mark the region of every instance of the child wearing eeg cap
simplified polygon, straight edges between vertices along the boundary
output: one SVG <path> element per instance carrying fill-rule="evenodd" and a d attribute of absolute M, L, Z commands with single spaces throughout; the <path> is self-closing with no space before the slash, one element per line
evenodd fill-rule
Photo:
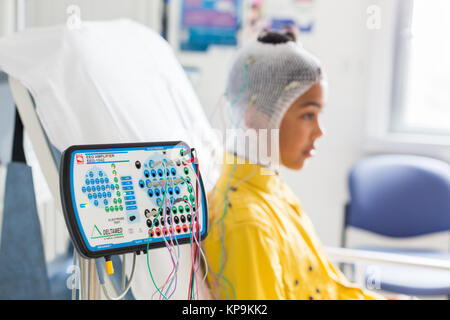
<path fill-rule="evenodd" d="M 314 154 L 316 140 L 324 134 L 318 117 L 325 104 L 325 85 L 324 75 L 318 60 L 295 42 L 295 35 L 291 32 L 280 33 L 265 31 L 254 41 L 241 49 L 230 71 L 226 95 L 231 129 L 254 130 L 267 129 L 269 137 L 265 148 L 272 151 L 270 163 L 249 161 L 255 156 L 234 142 L 227 146 L 226 159 L 232 159 L 231 163 L 225 161 L 221 175 L 210 198 L 210 233 L 203 243 L 209 266 L 208 282 L 214 297 L 218 299 L 376 299 L 381 297 L 374 293 L 363 290 L 351 284 L 345 277 L 327 258 L 309 220 L 295 195 L 281 180 L 276 169 L 277 158 L 284 167 L 300 171 L 307 159 Z M 277 134 L 271 136 L 273 129 Z"/>

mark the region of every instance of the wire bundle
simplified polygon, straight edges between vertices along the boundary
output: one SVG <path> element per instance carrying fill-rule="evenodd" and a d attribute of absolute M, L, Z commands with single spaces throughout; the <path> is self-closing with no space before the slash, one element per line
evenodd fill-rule
<path fill-rule="evenodd" d="M 192 163 L 197 163 L 196 183 L 195 194 L 195 208 L 198 210 L 194 210 L 191 204 L 186 199 L 181 199 L 188 204 L 192 213 L 192 219 L 190 223 L 190 237 L 191 257 L 192 263 L 190 275 L 188 298 L 194 300 L 199 298 L 199 289 L 197 275 L 198 277 L 200 266 L 200 255 L 204 258 L 206 267 L 206 259 L 202 249 L 199 243 L 199 235 L 200 233 L 198 221 L 198 217 L 199 173 L 198 162 L 194 157 L 189 160 L 183 160 L 183 164 Z M 154 225 L 154 222 L 149 231 L 149 235 L 147 243 L 147 265 L 153 284 L 156 289 L 152 297 L 159 292 L 159 299 L 169 300 L 176 291 L 177 283 L 177 274 L 180 262 L 180 253 L 179 244 L 176 238 L 174 239 L 172 235 L 172 228 L 168 227 L 169 232 L 163 232 L 163 236 L 165 244 L 171 258 L 172 264 L 172 269 L 168 277 L 161 288 L 158 287 L 154 280 L 149 261 L 149 244 Z M 167 221 L 168 214 L 172 227 L 174 224 L 172 210 L 172 204 L 167 198 L 167 184 L 168 180 L 166 180 L 164 187 L 163 200 L 154 221 L 156 221 L 162 213 L 164 221 Z M 174 256 L 174 245 L 176 245 L 177 252 L 175 260 Z M 185 183 L 192 185 L 191 181 L 182 178 Z M 164 163 L 164 173 L 168 172 Z M 207 275 L 206 271 L 203 281 L 205 281 Z M 193 170 L 189 165 L 188 170 Z M 168 235 L 169 241 L 167 240 L 166 235 Z"/>

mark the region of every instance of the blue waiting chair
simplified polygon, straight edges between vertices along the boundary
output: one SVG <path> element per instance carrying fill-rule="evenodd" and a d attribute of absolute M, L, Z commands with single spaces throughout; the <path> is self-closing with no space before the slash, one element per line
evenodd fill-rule
<path fill-rule="evenodd" d="M 346 247 L 346 232 L 349 226 L 374 233 L 383 236 L 395 238 L 406 238 L 446 231 L 450 231 L 450 165 L 442 161 L 423 157 L 407 155 L 380 155 L 366 158 L 359 161 L 352 167 L 349 178 L 350 201 L 346 206 L 341 245 Z M 413 267 L 385 265 L 378 265 L 380 289 L 391 292 L 422 296 L 450 295 L 450 272 Z M 368 250 L 450 260 L 450 251 L 438 251 L 372 248 L 363 248 Z"/>

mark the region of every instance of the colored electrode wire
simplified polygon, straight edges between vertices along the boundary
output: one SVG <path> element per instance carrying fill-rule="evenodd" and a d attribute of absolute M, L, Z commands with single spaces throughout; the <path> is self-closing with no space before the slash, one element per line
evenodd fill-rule
<path fill-rule="evenodd" d="M 197 274 L 195 268 L 195 260 L 197 253 L 197 248 L 193 242 L 193 237 L 195 233 L 198 237 L 198 229 L 194 231 L 195 222 L 194 224 L 196 215 L 194 215 L 194 211 L 191 206 L 189 202 L 183 199 L 190 207 L 192 214 L 194 218 L 190 221 L 191 239 L 190 237 L 191 251 L 192 264 L 191 271 L 190 284 L 188 296 L 188 299 L 195 299 L 195 284 L 197 284 L 197 299 L 199 299 L 198 294 L 198 287 Z M 198 188 L 196 190 L 196 206 L 198 210 Z M 199 176 L 198 178 L 199 169 L 197 164 L 197 178 L 196 176 L 197 181 L 196 185 L 198 186 L 199 182 L 198 183 Z M 194 161 L 193 157 L 190 162 L 192 163 Z M 189 170 L 189 165 L 188 168 Z M 198 227 L 198 222 L 197 225 Z"/>
<path fill-rule="evenodd" d="M 187 200 L 183 199 L 190 207 L 192 213 L 193 219 L 190 224 L 191 224 L 191 240 L 190 238 L 191 245 L 191 250 L 192 262 L 190 282 L 189 288 L 188 299 L 195 299 L 195 283 L 197 286 L 197 300 L 198 298 L 198 290 L 199 290 L 197 277 L 198 271 L 200 267 L 200 254 L 205 260 L 206 265 L 206 258 L 202 250 L 197 238 L 199 235 L 199 224 L 194 222 L 198 221 L 197 213 L 198 211 L 198 203 L 199 187 L 200 183 L 199 178 L 199 166 L 197 161 L 196 186 L 196 196 L 195 198 L 196 202 L 197 212 L 194 212 L 191 205 Z M 195 162 L 197 159 L 193 158 L 186 162 Z M 192 186 L 191 182 L 182 178 L 185 182 L 190 184 L 191 188 Z M 198 264 L 195 268 L 195 259 L 197 258 Z M 189 170 L 194 170 L 188 166 L 187 166 Z M 194 225 L 196 227 L 195 232 L 193 229 Z M 193 244 L 192 238 L 194 238 L 195 242 Z M 197 237 L 193 237 L 194 233 Z M 195 248 L 193 254 L 192 249 Z M 196 255 L 198 251 L 198 256 Z M 204 280 L 206 278 L 205 274 Z"/>
<path fill-rule="evenodd" d="M 203 257 L 206 269 L 205 275 L 204 276 L 202 280 L 204 282 L 206 279 L 208 271 L 208 264 L 206 260 L 206 257 L 199 243 L 197 238 L 194 237 L 194 239 L 196 243 L 196 245 L 200 247 L 199 253 L 199 257 L 200 255 Z M 180 178 L 184 181 L 192 186 L 192 183 L 189 181 L 184 179 L 184 178 Z M 193 214 L 198 219 L 197 213 L 198 215 L 198 209 L 196 213 L 195 211 Z M 198 271 L 200 266 L 200 262 L 197 266 L 196 270 Z M 184 198 L 183 200 L 187 202 Z M 199 183 L 198 180 L 197 183 Z M 198 226 L 197 226 L 198 228 L 200 227 Z"/>
<path fill-rule="evenodd" d="M 172 226 L 174 225 L 173 221 L 172 210 L 171 212 L 172 207 L 170 202 L 166 197 L 166 201 L 164 203 L 163 214 L 163 218 L 166 222 L 166 203 L 169 203 L 169 209 L 171 222 L 172 222 L 168 228 L 169 232 L 170 240 L 170 244 L 166 241 L 165 233 L 163 232 L 165 244 L 169 252 L 173 264 L 173 268 L 162 288 L 163 290 L 166 285 L 169 281 L 169 284 L 165 292 L 165 296 L 170 289 L 173 282 L 175 279 L 175 285 L 172 293 L 168 296 L 168 300 L 173 295 L 176 289 L 177 281 L 177 274 L 179 263 L 179 255 L 180 251 L 178 242 L 175 236 L 175 240 L 177 245 L 177 262 L 175 263 L 173 256 L 172 250 L 173 250 L 174 239 L 172 235 Z M 168 173 L 167 172 L 167 168 L 164 162 L 163 164 L 164 168 L 164 174 Z"/>
<path fill-rule="evenodd" d="M 163 293 L 162 293 L 160 289 L 156 284 L 152 274 L 149 262 L 149 246 L 151 234 L 153 230 L 154 222 L 149 231 L 149 235 L 147 243 L 147 266 L 153 283 L 158 292 L 159 292 L 160 296 L 167 300 L 168 300 L 167 296 Z M 164 220 L 166 217 L 165 211 L 166 207 L 166 199 L 168 179 L 166 179 L 164 189 L 163 202 L 162 200 L 161 206 L 158 211 L 158 213 L 154 221 L 158 219 L 162 211 L 164 210 Z M 191 227 L 191 253 L 193 260 L 193 269 L 195 265 L 195 258 L 196 252 L 192 256 L 192 247 L 193 241 L 192 241 L 194 233 Z M 198 186 L 197 184 L 196 200 L 197 204 L 196 206 L 198 209 Z M 175 264 L 173 257 L 170 251 L 170 248 L 168 248 L 172 258 L 172 262 Z M 164 239 L 167 247 L 169 245 L 164 235 Z M 198 283 L 197 285 L 197 300 L 198 298 Z M 173 247 L 173 238 L 171 238 L 171 243 Z M 188 203 L 191 208 L 191 210 L 193 213 L 192 206 Z M 173 224 L 173 218 L 171 215 L 171 220 Z M 198 244 L 197 238 L 195 238 L 195 241 Z M 198 229 L 197 230 L 196 234 L 198 237 Z M 177 268 L 178 266 L 178 258 L 177 260 Z M 174 289 L 171 295 L 174 293 L 175 289 Z M 199 178 L 197 175 L 197 182 Z M 191 225 L 195 225 L 192 222 Z M 165 171 L 167 172 L 166 166 Z M 176 244 L 178 245 L 178 240 Z M 174 275 L 176 276 L 176 271 Z M 182 180 L 186 181 L 185 179 Z M 182 200 L 186 201 L 185 199 Z M 197 229 L 198 225 L 197 223 Z M 166 292 L 167 295 L 167 289 Z M 195 242 L 194 244 L 195 247 Z M 169 277 L 170 279 L 170 274 Z"/>
<path fill-rule="evenodd" d="M 147 244 L 147 265 L 149 273 L 151 277 L 151 279 L 155 287 L 165 300 L 168 300 L 168 298 L 164 295 L 156 284 L 152 274 L 149 262 L 149 248 L 151 233 L 153 231 L 154 223 L 152 223 L 152 225 L 148 233 Z M 162 208 L 164 204 L 167 190 L 167 184 L 168 180 L 166 178 L 165 187 L 163 198 L 160 209 L 159 209 L 156 217 L 154 220 L 154 222 L 158 219 L 161 212 L 162 212 Z"/>
<path fill-rule="evenodd" d="M 244 79 L 243 84 L 238 94 L 234 100 L 230 104 L 230 112 L 232 112 L 232 110 L 235 105 L 241 98 L 246 87 L 247 87 L 248 79 L 248 66 L 253 62 L 253 58 L 249 57 L 244 65 Z M 228 100 L 229 100 L 228 97 L 229 88 L 227 87 L 225 95 L 227 99 Z"/>
<path fill-rule="evenodd" d="M 223 212 L 220 218 L 215 221 L 211 224 L 211 229 L 215 224 L 220 223 L 221 225 L 221 232 L 220 236 L 221 244 L 221 250 L 219 260 L 219 273 L 217 274 L 212 270 L 210 271 L 214 274 L 218 275 L 218 278 L 229 285 L 233 295 L 233 299 L 236 297 L 234 287 L 230 281 L 225 277 L 224 272 L 225 263 L 223 260 L 223 256 L 226 255 L 225 242 L 224 235 L 225 237 L 225 229 L 224 220 L 228 212 L 229 203 L 228 198 L 228 193 L 230 189 L 231 181 L 235 172 L 237 168 L 235 161 L 233 167 L 227 182 L 227 186 L 225 192 L 220 192 L 224 195 L 223 208 Z M 242 87 L 241 87 L 237 96 L 230 104 L 230 108 L 229 111 L 232 112 L 234 105 L 240 100 L 247 85 L 248 81 L 248 66 L 253 62 L 253 58 L 249 57 L 246 62 L 244 66 L 244 81 Z M 248 180 L 249 177 L 240 180 L 236 185 L 241 184 L 244 180 Z M 224 292 L 228 300 L 228 295 L 227 291 L 224 286 Z M 228 86 L 225 95 L 228 100 L 228 93 L 229 89 Z M 254 176 L 253 172 L 250 176 Z M 217 188 L 216 186 L 216 190 L 221 191 Z M 256 173 L 256 168 L 254 169 L 255 173 Z M 231 122 L 233 119 L 231 116 Z M 234 185 L 233 188 L 237 188 Z M 220 208 L 221 206 L 216 207 Z"/>
<path fill-rule="evenodd" d="M 179 264 L 180 252 L 178 241 L 176 237 L 175 236 L 175 240 L 177 245 L 177 257 L 176 268 L 173 269 L 162 288 L 164 288 L 169 280 L 170 278 L 170 281 L 167 288 L 166 289 L 165 294 L 167 295 L 172 284 L 175 280 L 175 284 L 171 294 L 167 297 L 170 299 L 170 298 L 174 293 L 176 289 L 177 285 L 177 276 L 178 268 Z M 169 229 L 171 243 L 172 249 L 173 247 L 173 243 L 172 230 L 173 230 L 171 226 L 175 225 L 174 224 L 172 212 L 172 210 L 171 212 L 172 207 L 169 200 L 169 206 L 171 223 Z M 170 250 L 169 251 L 170 255 L 171 255 L 172 261 L 174 264 L 173 257 L 173 256 Z M 166 241 L 166 246 L 169 250 L 169 247 L 168 248 L 167 243 Z"/>
<path fill-rule="evenodd" d="M 193 276 L 193 279 L 191 276 L 191 281 L 194 280 L 197 285 L 197 289 L 198 289 L 197 274 L 195 271 L 195 264 L 196 252 L 197 248 L 193 242 L 193 238 L 195 233 L 198 237 L 198 232 L 195 232 L 194 228 L 193 228 L 195 224 L 194 224 L 191 219 L 191 229 L 190 227 L 191 232 L 190 243 L 191 247 L 191 251 L 192 265 L 191 272 Z M 186 202 L 187 202 L 191 209 L 191 212 L 193 212 L 192 207 L 189 202 L 184 199 L 182 199 Z M 197 291 L 197 300 L 198 298 L 198 290 Z M 194 285 L 192 281 L 192 283 L 192 288 Z"/>
<path fill-rule="evenodd" d="M 208 270 L 208 263 L 205 255 L 197 239 L 197 237 L 194 237 L 197 246 L 195 251 L 198 252 L 198 264 L 195 270 L 197 273 L 200 268 L 200 256 L 203 257 L 205 266 L 206 269 L 205 274 L 202 280 L 202 284 L 203 286 L 205 279 L 206 281 Z M 199 193 L 198 189 L 200 184 L 199 177 L 199 170 L 198 165 L 197 163 L 196 184 L 196 197 L 197 209 L 198 207 L 198 197 Z M 194 218 L 195 222 L 198 218 L 197 213 L 198 215 L 198 210 L 193 214 Z M 197 228 L 197 235 L 199 235 L 199 225 L 198 223 L 196 224 Z M 192 188 L 192 183 L 189 181 L 182 178 L 185 182 L 190 184 Z M 192 270 L 191 272 L 191 276 L 190 287 L 192 287 Z M 189 170 L 193 171 L 193 170 L 189 165 L 188 168 Z M 195 254 L 193 255 L 197 257 L 197 253 L 193 253 Z M 191 297 L 191 294 L 189 294 L 188 297 Z M 193 211 L 192 209 L 191 207 L 191 211 Z M 198 289 L 198 284 L 197 287 Z"/>
<path fill-rule="evenodd" d="M 174 278 L 171 279 L 164 295 L 161 291 L 157 286 L 157 290 L 160 294 L 160 298 L 163 297 L 168 300 L 174 293 L 176 289 L 177 278 L 177 274 L 179 263 L 179 245 L 177 239 L 175 238 L 177 244 L 178 250 L 177 259 L 177 263 L 175 264 L 170 246 L 167 241 L 165 232 L 163 231 L 163 237 L 165 242 L 166 248 L 168 248 L 171 259 L 174 266 L 171 273 L 165 283 L 161 289 L 163 289 L 173 274 Z M 167 197 L 166 199 L 167 187 L 167 179 L 163 198 L 162 207 L 159 212 L 157 218 L 154 220 L 157 220 L 162 208 L 163 212 L 163 218 L 166 222 L 166 205 Z M 172 284 L 175 278 L 175 286 L 168 298 L 166 295 Z M 170 227 L 168 228 L 171 240 L 171 245 L 173 248 L 173 240 Z M 167 171 L 165 164 L 163 162 L 164 168 L 165 175 Z M 171 214 L 172 220 L 172 226 L 173 224 L 173 218 Z M 151 227 L 153 228 L 154 223 Z M 150 234 L 151 236 L 151 231 Z M 153 297 L 154 293 L 152 296 Z"/>
<path fill-rule="evenodd" d="M 229 204 L 228 197 L 228 192 L 230 188 L 230 183 L 236 169 L 236 162 L 233 163 L 233 168 L 228 180 L 227 185 L 224 196 L 224 208 L 222 216 L 219 220 L 221 224 L 221 233 L 220 237 L 221 243 L 221 250 L 219 258 L 219 278 L 226 282 L 230 285 L 231 290 L 233 294 L 233 298 L 235 298 L 235 291 L 233 286 L 229 280 L 225 277 L 224 273 L 224 269 L 225 265 L 223 261 L 223 257 L 225 249 L 224 239 L 225 231 L 225 227 L 224 220 L 226 215 L 228 211 Z M 250 57 L 246 62 L 244 66 L 244 82 L 235 100 L 230 103 L 230 113 L 235 105 L 240 99 L 247 85 L 248 79 L 248 66 L 252 61 Z M 228 299 L 227 290 L 224 287 L 224 291 Z M 227 101 L 229 88 L 227 88 L 226 93 Z M 233 120 L 232 116 L 231 118 L 232 122 Z"/>
<path fill-rule="evenodd" d="M 166 241 L 165 232 L 163 231 L 164 236 L 164 240 L 166 247 L 168 250 L 173 266 L 172 270 L 169 275 L 165 282 L 161 288 L 163 291 L 166 286 L 169 282 L 169 284 L 165 291 L 165 295 L 168 295 L 167 294 L 170 289 L 174 279 L 172 276 L 173 274 L 176 280 L 176 278 L 179 262 L 179 250 L 178 248 L 177 261 L 175 262 L 172 250 L 173 250 L 173 240 L 171 232 L 171 229 L 169 229 L 170 238 L 170 245 L 167 240 Z M 164 218 L 162 219 L 166 220 L 166 216 L 164 213 Z M 172 294 L 167 298 L 170 298 L 173 293 L 172 291 Z M 176 281 L 175 283 L 175 289 L 176 287 Z"/>

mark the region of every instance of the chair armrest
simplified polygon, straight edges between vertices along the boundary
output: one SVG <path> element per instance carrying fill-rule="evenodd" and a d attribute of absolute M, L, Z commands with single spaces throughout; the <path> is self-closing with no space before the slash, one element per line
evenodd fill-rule
<path fill-rule="evenodd" d="M 335 247 L 324 247 L 325 251 L 331 259 L 343 262 L 366 262 L 400 265 L 412 267 L 420 267 L 446 271 L 450 271 L 450 261 L 438 259 L 417 257 L 408 255 L 378 252 L 365 250 L 341 248 Z"/>

